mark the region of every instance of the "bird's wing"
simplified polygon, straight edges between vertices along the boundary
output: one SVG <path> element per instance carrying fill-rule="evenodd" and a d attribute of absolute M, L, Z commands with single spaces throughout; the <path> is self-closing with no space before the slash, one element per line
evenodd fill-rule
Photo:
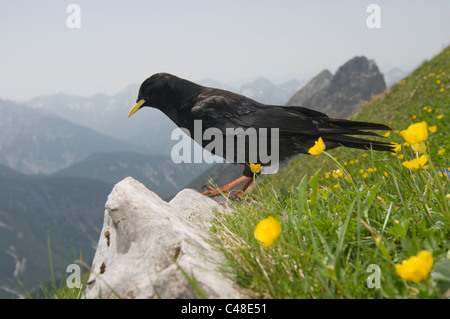
<path fill-rule="evenodd" d="M 318 135 L 319 131 L 316 121 L 322 118 L 328 118 L 325 114 L 301 107 L 288 107 L 264 105 L 240 95 L 235 94 L 225 95 L 222 94 L 218 95 L 210 95 L 204 98 L 200 96 L 196 104 L 191 110 L 191 112 L 195 119 L 202 119 L 204 127 L 217 127 L 224 133 L 226 128 L 236 128 L 240 127 L 246 129 L 251 127 L 256 129 L 263 128 L 278 128 L 280 135 L 287 134 Z"/>

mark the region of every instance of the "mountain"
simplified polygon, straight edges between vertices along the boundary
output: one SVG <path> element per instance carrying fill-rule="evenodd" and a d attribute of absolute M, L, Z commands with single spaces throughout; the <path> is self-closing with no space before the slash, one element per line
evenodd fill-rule
<path fill-rule="evenodd" d="M 24 103 L 36 109 L 43 109 L 56 114 L 65 119 L 82 126 L 86 127 L 99 133 L 113 138 L 137 145 L 142 148 L 142 152 L 155 154 L 170 155 L 171 148 L 173 144 L 170 138 L 172 132 L 177 126 L 159 110 L 152 108 L 146 108 L 142 110 L 143 114 L 139 116 L 128 118 L 128 111 L 135 101 L 138 93 L 139 85 L 133 83 L 120 92 L 114 95 L 98 94 L 87 97 L 82 97 L 63 93 L 37 97 Z M 149 152 L 144 150 L 152 150 Z"/>
<path fill-rule="evenodd" d="M 291 96 L 303 86 L 304 82 L 294 79 L 282 83 L 277 85 L 272 83 L 268 78 L 260 77 L 253 81 L 244 84 L 238 88 L 234 87 L 212 79 L 204 79 L 197 82 L 199 84 L 205 86 L 217 88 L 241 94 L 265 104 L 279 104 L 284 105 L 289 98 Z"/>
<path fill-rule="evenodd" d="M 287 105 L 295 105 L 302 106 L 315 96 L 317 94 L 328 87 L 333 76 L 331 72 L 325 69 L 317 75 L 304 86 L 289 99 Z"/>
<path fill-rule="evenodd" d="M 53 174 L 58 176 L 90 178 L 111 183 L 115 183 L 130 175 L 142 181 L 145 185 L 164 198 L 168 198 L 177 192 L 192 179 L 210 166 L 206 164 L 175 164 L 169 156 L 153 154 L 143 147 L 105 136 L 85 127 L 67 121 L 54 114 L 42 109 L 32 108 L 7 101 L 0 100 L 0 126 L 4 132 L 0 135 L 0 163 L 23 173 L 32 174 Z M 140 153 L 145 150 L 152 155 Z"/>
<path fill-rule="evenodd" d="M 139 116 L 134 116 L 128 119 L 128 111 L 135 101 L 138 93 L 139 88 L 139 84 L 132 84 L 120 92 L 114 95 L 98 94 L 92 96 L 86 97 L 77 96 L 63 93 L 37 97 L 26 102 L 26 104 L 34 108 L 49 111 L 56 114 L 65 119 L 104 135 L 136 145 L 142 148 L 141 152 L 148 154 L 157 154 L 166 156 L 170 156 L 172 148 L 176 142 L 171 140 L 172 131 L 177 127 L 165 114 L 154 108 L 147 107 L 141 110 Z M 212 79 L 207 81 L 211 83 Z M 219 84 L 216 80 L 214 83 Z"/>
<path fill-rule="evenodd" d="M 0 126 L 2 130 L 0 137 L 0 163 L 24 173 L 35 174 L 50 174 L 66 167 L 96 152 L 132 151 L 141 152 L 144 148 L 106 136 L 63 119 L 47 111 L 28 107 L 0 99 Z"/>
<path fill-rule="evenodd" d="M 292 79 L 292 80 L 285 81 L 278 85 L 279 88 L 285 92 L 284 100 L 285 101 L 280 104 L 284 105 L 288 99 L 307 83 L 307 81 L 303 80 Z"/>
<path fill-rule="evenodd" d="M 396 67 L 394 68 L 393 68 L 389 71 L 384 73 L 384 77 L 386 82 L 386 86 L 389 88 L 390 87 L 401 80 L 407 76 L 410 72 L 402 70 L 402 69 Z"/>
<path fill-rule="evenodd" d="M 216 88 L 229 91 L 235 92 L 239 91 L 234 87 L 229 85 L 213 79 L 207 78 L 205 79 L 203 79 L 197 82 L 198 84 L 203 86 Z"/>
<path fill-rule="evenodd" d="M 308 83 L 308 90 L 301 90 L 290 99 L 287 105 L 301 105 L 325 113 L 331 117 L 347 118 L 361 106 L 366 101 L 370 100 L 373 95 L 379 94 L 385 90 L 386 86 L 383 75 L 379 70 L 375 62 L 363 56 L 357 56 L 347 62 L 338 69 L 334 75 L 330 78 L 327 72 L 320 74 Z M 314 88 L 313 80 L 321 87 Z M 311 91 L 316 93 L 310 95 Z"/>
<path fill-rule="evenodd" d="M 159 155 L 148 155 L 129 152 L 114 152 L 112 153 L 96 153 L 83 160 L 53 174 L 53 176 L 64 177 L 88 178 L 114 184 L 128 176 L 131 176 L 138 180 L 161 197 L 166 200 L 170 199 L 193 179 L 202 173 L 211 166 L 207 164 L 183 163 L 177 164 L 172 161 L 170 157 Z"/>
<path fill-rule="evenodd" d="M 37 176 L 24 175 L 0 164 L 0 298 L 14 298 L 25 294 L 18 282 L 22 282 L 28 292 L 39 290 L 39 284 L 49 281 L 50 275 L 47 244 L 47 235 L 50 240 L 53 263 L 56 272 L 60 274 L 64 272 L 67 266 L 74 262 L 74 252 L 79 257 L 81 251 L 84 261 L 88 262 L 92 259 L 103 220 L 103 212 L 106 199 L 114 184 L 85 178 Z"/>
<path fill-rule="evenodd" d="M 279 86 L 274 84 L 269 80 L 265 78 L 260 77 L 255 80 L 240 87 L 238 93 L 251 98 L 259 102 L 267 104 L 280 105 L 284 105 L 290 96 L 297 90 L 302 86 L 297 80 L 293 80 L 288 82 L 283 83 Z"/>

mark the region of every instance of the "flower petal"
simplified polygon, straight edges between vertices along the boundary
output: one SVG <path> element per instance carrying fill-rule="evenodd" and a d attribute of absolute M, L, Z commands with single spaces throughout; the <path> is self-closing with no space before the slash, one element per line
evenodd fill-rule
<path fill-rule="evenodd" d="M 308 150 L 308 153 L 314 155 L 318 155 L 322 153 L 325 149 L 325 145 L 321 137 L 319 137 L 319 138 L 316 142 L 315 140 L 315 145 Z"/>

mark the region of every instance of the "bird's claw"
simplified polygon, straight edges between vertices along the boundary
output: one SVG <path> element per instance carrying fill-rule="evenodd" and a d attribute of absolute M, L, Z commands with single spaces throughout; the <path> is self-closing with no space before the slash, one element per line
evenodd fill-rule
<path fill-rule="evenodd" d="M 208 188 L 209 188 L 209 189 L 203 192 L 201 192 L 201 194 L 206 195 L 210 197 L 212 197 L 216 196 L 220 194 L 220 191 L 219 190 L 212 187 L 208 185 L 209 186 L 205 186 Z"/>
<path fill-rule="evenodd" d="M 241 200 L 245 200 L 249 199 L 248 197 L 244 197 L 242 191 L 237 192 L 239 193 L 233 194 L 230 192 L 226 192 L 219 188 L 218 189 L 208 185 L 204 186 L 204 188 L 209 188 L 209 189 L 203 192 L 200 193 L 209 197 L 213 197 L 222 194 L 227 198 L 237 200 L 237 199 Z"/>

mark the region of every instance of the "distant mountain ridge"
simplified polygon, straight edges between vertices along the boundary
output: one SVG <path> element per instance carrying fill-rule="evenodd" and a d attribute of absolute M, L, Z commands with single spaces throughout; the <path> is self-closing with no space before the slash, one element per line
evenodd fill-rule
<path fill-rule="evenodd" d="M 83 160 L 53 174 L 52 176 L 59 177 L 65 177 L 88 178 L 114 184 L 118 182 L 126 177 L 131 176 L 143 183 L 147 188 L 155 190 L 158 195 L 165 200 L 169 200 L 195 177 L 199 175 L 212 165 L 183 163 L 177 164 L 172 161 L 170 157 L 159 155 L 147 155 L 124 151 L 120 152 L 96 153 Z"/>
<path fill-rule="evenodd" d="M 0 100 L 0 126 L 2 130 L 0 137 L 0 163 L 23 173 L 32 174 L 50 174 L 66 167 L 94 153 L 103 151 L 108 152 L 121 151 L 146 152 L 145 148 L 109 137 L 61 118 L 53 113 L 43 110 L 32 108 L 9 101 Z"/>
<path fill-rule="evenodd" d="M 386 84 L 386 85 L 388 88 L 390 87 L 404 78 L 410 74 L 410 72 L 409 71 L 405 71 L 399 68 L 395 67 L 386 72 L 384 72 L 384 76 Z"/>
<path fill-rule="evenodd" d="M 283 105 L 295 91 L 301 88 L 302 83 L 296 80 L 287 81 L 279 85 L 276 85 L 266 78 L 260 77 L 252 82 L 245 84 L 236 92 L 265 104 L 279 105 Z"/>
<path fill-rule="evenodd" d="M 32 107 L 46 110 L 54 113 L 67 120 L 95 131 L 102 134 L 140 147 L 148 154 L 161 154 L 169 157 L 172 143 L 170 138 L 170 134 L 177 126 L 161 112 L 157 109 L 147 108 L 143 111 L 145 115 L 128 118 L 128 111 L 135 101 L 138 93 L 139 85 L 133 83 L 120 92 L 114 95 L 98 94 L 87 97 L 76 96 L 62 93 L 58 94 L 37 97 L 23 103 Z"/>

